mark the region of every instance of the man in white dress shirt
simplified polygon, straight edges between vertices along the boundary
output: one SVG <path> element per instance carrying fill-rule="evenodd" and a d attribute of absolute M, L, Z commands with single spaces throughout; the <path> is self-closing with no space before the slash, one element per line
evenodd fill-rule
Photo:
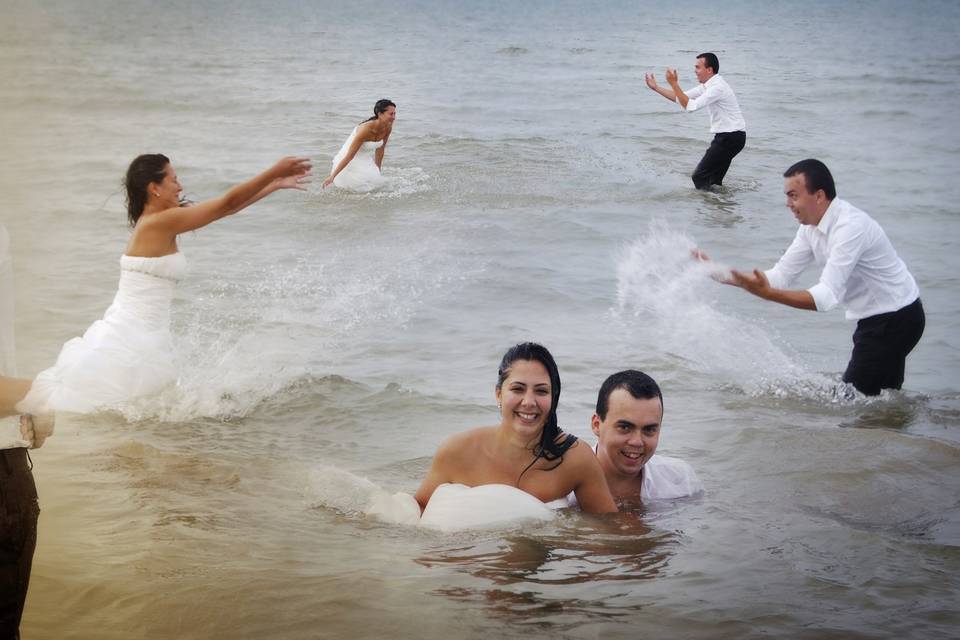
<path fill-rule="evenodd" d="M 706 107 L 710 118 L 710 132 L 714 134 L 714 139 L 691 176 L 696 189 L 709 189 L 714 185 L 720 186 L 733 158 L 744 148 L 746 137 L 746 125 L 737 98 L 729 85 L 719 74 L 719 62 L 715 53 L 700 53 L 696 58 L 695 74 L 700 84 L 685 92 L 679 87 L 677 70 L 666 69 L 666 80 L 670 85 L 669 89 L 658 85 L 653 74 L 646 74 L 645 78 L 647 86 L 672 102 L 676 102 L 684 111 L 691 112 Z"/>
<path fill-rule="evenodd" d="M 614 499 L 620 504 L 641 501 L 678 498 L 702 492 L 702 486 L 691 466 L 682 460 L 662 455 L 655 455 L 659 441 L 663 412 L 662 394 L 658 385 L 648 374 L 635 370 L 625 370 L 609 376 L 604 382 L 599 392 L 595 413 L 591 420 L 591 427 L 598 440 L 596 452 Z"/>
<path fill-rule="evenodd" d="M 837 197 L 833 178 L 825 163 L 808 158 L 793 165 L 784 174 L 785 203 L 800 223 L 795 239 L 773 268 L 765 272 L 754 269 L 751 274 L 732 271 L 728 281 L 762 298 L 797 308 L 818 311 L 827 311 L 839 305 L 846 306 L 846 318 L 858 321 L 853 337 L 853 353 L 842 379 L 866 395 L 878 395 L 882 389 L 900 389 L 904 379 L 905 359 L 923 334 L 925 318 L 917 284 L 878 223 L 865 213 Z M 807 290 L 788 289 L 797 276 L 813 261 L 823 268 L 818 283 Z"/>

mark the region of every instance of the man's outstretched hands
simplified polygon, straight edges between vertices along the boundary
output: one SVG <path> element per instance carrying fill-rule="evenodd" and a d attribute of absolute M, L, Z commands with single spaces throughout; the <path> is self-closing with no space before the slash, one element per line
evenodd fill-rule
<path fill-rule="evenodd" d="M 751 273 L 746 273 L 735 270 L 731 270 L 730 275 L 730 279 L 725 281 L 728 284 L 740 287 L 761 298 L 767 299 L 771 288 L 765 273 L 755 268 Z"/>

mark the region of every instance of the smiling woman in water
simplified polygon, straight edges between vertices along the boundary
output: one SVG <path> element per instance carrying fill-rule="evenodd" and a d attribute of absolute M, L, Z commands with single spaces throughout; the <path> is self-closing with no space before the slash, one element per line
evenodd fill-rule
<path fill-rule="evenodd" d="M 500 484 L 507 493 L 519 490 L 547 503 L 574 493 L 584 511 L 597 513 L 617 511 L 600 466 L 592 451 L 574 436 L 559 430 L 556 413 L 560 392 L 560 378 L 554 359 L 546 348 L 536 343 L 521 343 L 508 350 L 501 360 L 495 394 L 502 419 L 498 425 L 476 428 L 453 436 L 441 445 L 434 458 L 430 470 L 414 496 L 422 509 L 426 509 L 436 490 L 445 484 L 460 484 L 469 487 Z"/>
<path fill-rule="evenodd" d="M 368 191 L 380 185 L 383 181 L 381 174 L 383 158 L 396 116 L 396 104 L 387 98 L 376 101 L 373 111 L 374 115 L 355 127 L 333 160 L 331 173 L 323 184 L 323 189 L 331 185 L 354 191 Z"/>

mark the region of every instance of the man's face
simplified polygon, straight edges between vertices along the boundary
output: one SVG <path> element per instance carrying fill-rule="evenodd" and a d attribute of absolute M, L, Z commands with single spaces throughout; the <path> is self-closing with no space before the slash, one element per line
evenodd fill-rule
<path fill-rule="evenodd" d="M 658 397 L 642 399 L 634 398 L 626 389 L 618 388 L 609 395 L 607 417 L 603 420 L 595 413 L 592 419 L 592 428 L 599 441 L 597 456 L 606 474 L 637 478 L 645 463 L 654 455 L 659 440 L 662 412 L 661 402 Z"/>
<path fill-rule="evenodd" d="M 695 65 L 695 72 L 698 82 L 704 83 L 714 75 L 715 75 L 712 69 L 707 67 L 703 58 L 697 58 Z"/>
<path fill-rule="evenodd" d="M 805 225 L 818 225 L 830 203 L 822 189 L 813 194 L 807 192 L 806 178 L 804 174 L 800 173 L 784 179 L 784 192 L 786 196 L 786 205 L 793 213 L 798 222 Z"/>

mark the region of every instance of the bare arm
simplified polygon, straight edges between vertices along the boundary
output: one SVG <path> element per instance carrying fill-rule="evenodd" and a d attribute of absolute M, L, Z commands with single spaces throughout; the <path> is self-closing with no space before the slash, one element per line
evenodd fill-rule
<path fill-rule="evenodd" d="M 0 377 L 0 417 L 10 416 L 19 413 L 16 408 L 17 403 L 26 396 L 31 387 L 32 381 L 27 379 L 23 379 L 7 377 Z"/>
<path fill-rule="evenodd" d="M 450 481 L 449 476 L 445 468 L 446 465 L 443 447 L 441 448 L 434 457 L 431 467 L 414 496 L 420 507 L 421 514 L 426 507 L 433 493 L 436 489 L 440 485 Z"/>
<path fill-rule="evenodd" d="M 679 86 L 677 70 L 673 69 L 666 69 L 666 81 L 670 84 L 675 101 L 678 101 L 682 108 L 686 109 L 689 101 L 688 97 Z"/>
<path fill-rule="evenodd" d="M 813 297 L 808 290 L 798 290 L 780 289 L 771 287 L 766 276 L 762 271 L 754 269 L 752 274 L 745 273 L 734 270 L 731 271 L 731 279 L 724 282 L 739 287 L 761 298 L 796 308 L 806 310 L 816 311 L 817 307 Z"/>
<path fill-rule="evenodd" d="M 337 175 L 350 163 L 364 142 L 369 138 L 368 127 L 362 125 L 358 127 L 357 132 L 352 141 L 351 145 L 346 154 L 323 183 L 322 187 L 325 188 L 332 184 Z"/>
<path fill-rule="evenodd" d="M 249 200 L 241 205 L 237 210 L 238 211 L 248 207 L 276 191 L 283 189 L 295 189 L 305 191 L 307 187 L 303 186 L 308 183 L 311 172 L 308 171 L 304 174 L 282 178 L 276 178 L 253 197 Z"/>
<path fill-rule="evenodd" d="M 654 74 L 645 74 L 645 80 L 648 87 L 672 102 L 676 101 L 676 96 L 673 90 L 661 86 L 657 84 Z"/>
<path fill-rule="evenodd" d="M 609 489 L 604 473 L 596 457 L 587 446 L 576 446 L 567 453 L 580 470 L 578 474 L 580 481 L 574 490 L 578 502 L 582 511 L 590 513 L 609 513 L 618 511 Z M 577 445 L 583 444 L 581 440 Z"/>
<path fill-rule="evenodd" d="M 176 207 L 142 218 L 138 224 L 130 248 L 135 256 L 140 254 L 137 250 L 138 245 L 165 246 L 178 234 L 203 227 L 217 220 L 237 212 L 276 190 L 285 179 L 308 176 L 310 169 L 310 164 L 308 158 L 294 157 L 286 157 L 277 162 L 274 166 L 251 179 L 233 187 L 222 196 L 188 207 Z M 278 181 L 271 190 L 271 184 Z"/>
<path fill-rule="evenodd" d="M 389 138 L 389 133 L 383 138 L 383 144 L 376 150 L 375 155 L 375 162 L 378 168 L 382 170 L 382 163 L 384 155 L 386 145 Z"/>

